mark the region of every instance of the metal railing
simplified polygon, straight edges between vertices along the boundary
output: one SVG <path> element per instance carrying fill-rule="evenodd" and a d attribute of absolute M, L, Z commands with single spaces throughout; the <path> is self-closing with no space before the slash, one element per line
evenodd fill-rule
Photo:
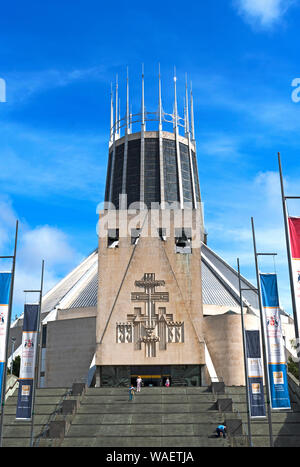
<path fill-rule="evenodd" d="M 67 398 L 69 396 L 72 394 L 72 389 L 68 389 L 62 396 L 55 409 L 50 415 L 50 416 L 47 422 L 43 427 L 41 432 L 36 438 L 33 444 L 33 447 L 39 447 L 39 446 L 41 439 L 45 439 L 49 436 L 48 435 L 50 424 L 53 420 L 54 421 L 57 415 L 61 415 L 62 411 L 62 407 L 63 403 Z M 66 419 L 67 415 L 66 415 L 62 418 Z M 53 444 L 53 440 L 51 440 L 52 445 Z"/>

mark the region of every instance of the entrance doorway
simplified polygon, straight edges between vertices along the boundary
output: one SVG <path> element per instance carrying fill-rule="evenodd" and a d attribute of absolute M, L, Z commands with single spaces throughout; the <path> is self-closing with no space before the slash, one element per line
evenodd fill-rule
<path fill-rule="evenodd" d="M 157 366 L 136 366 L 131 368 L 131 373 L 130 377 L 132 385 L 136 386 L 136 380 L 139 376 L 142 378 L 144 387 L 159 387 L 164 386 L 167 379 L 172 383 L 171 375 L 167 367 Z"/>

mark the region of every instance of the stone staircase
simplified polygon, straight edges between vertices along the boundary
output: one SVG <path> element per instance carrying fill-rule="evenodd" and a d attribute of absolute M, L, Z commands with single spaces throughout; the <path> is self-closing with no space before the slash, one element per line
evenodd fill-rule
<path fill-rule="evenodd" d="M 141 392 L 135 395 L 133 401 L 128 401 L 128 388 L 88 388 L 72 421 L 70 428 L 60 446 L 67 447 L 179 447 L 197 447 L 205 446 L 220 447 L 229 446 L 228 439 L 216 438 L 214 432 L 218 424 L 223 421 L 223 417 L 216 409 L 215 403 L 216 397 L 204 387 L 186 387 L 176 388 L 144 387 Z"/>
<path fill-rule="evenodd" d="M 17 390 L 15 390 L 14 394 L 6 400 L 4 415 L 3 434 L 3 447 L 29 447 L 31 439 L 31 422 L 26 421 L 16 420 Z M 67 393 L 67 388 L 52 388 L 50 389 L 37 389 L 36 394 L 33 437 L 35 441 L 43 432 L 50 420 L 52 415 L 57 409 Z M 45 446 L 53 443 L 49 440 L 41 438 L 40 444 Z"/>
<path fill-rule="evenodd" d="M 172 448 L 245 446 L 248 442 L 247 431 L 247 412 L 245 387 L 226 387 L 223 393 L 210 392 L 207 387 L 143 387 L 141 393 L 136 394 L 133 401 L 128 401 L 128 388 L 104 388 L 88 388 L 85 392 L 77 393 L 73 390 L 73 395 L 65 388 L 37 389 L 34 423 L 34 446 L 91 447 L 143 447 L 147 448 L 156 447 Z M 300 405 L 296 388 L 295 392 L 291 391 L 292 411 L 272 412 L 274 446 L 285 447 L 300 446 Z M 17 397 L 17 390 L 13 395 L 7 399 L 5 407 L 3 442 L 4 447 L 30 447 L 31 423 L 15 420 Z M 252 441 L 254 447 L 269 447 L 268 421 L 264 420 L 251 420 Z M 216 426 L 225 420 L 242 425 L 243 435 L 238 434 L 225 439 L 215 437 Z M 71 403 L 73 409 L 63 416 L 63 407 Z M 56 432 L 55 436 L 50 437 L 52 422 Z M 226 408 L 221 412 L 217 406 L 222 404 L 222 399 Z M 228 401 L 232 401 L 232 410 L 226 405 Z M 62 435 L 60 423 L 64 426 Z"/>
<path fill-rule="evenodd" d="M 278 411 L 272 411 L 271 415 L 272 421 L 273 442 L 275 447 L 300 447 L 300 406 L 295 396 L 291 390 L 290 394 L 292 410 Z M 229 387 L 227 386 L 225 390 L 226 397 L 232 398 L 233 404 L 233 410 L 236 416 L 242 420 L 244 434 L 248 433 L 248 422 L 247 415 L 246 394 L 245 387 Z M 254 447 L 270 447 L 269 436 L 269 427 L 267 418 L 265 419 L 255 420 L 251 420 L 251 424 L 252 442 Z M 232 415 L 233 414 L 226 414 L 225 418 Z"/>

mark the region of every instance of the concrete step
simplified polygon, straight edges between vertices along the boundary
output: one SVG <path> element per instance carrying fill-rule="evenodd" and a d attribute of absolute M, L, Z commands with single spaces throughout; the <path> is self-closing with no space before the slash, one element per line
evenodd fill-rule
<path fill-rule="evenodd" d="M 126 436 L 118 437 L 114 436 L 88 437 L 73 437 L 67 436 L 62 443 L 62 447 L 126 447 L 124 448 L 133 447 L 156 447 L 154 448 L 163 447 L 179 448 L 183 447 L 228 447 L 229 443 L 227 439 L 192 436 L 169 436 L 171 437 L 150 436 L 146 437 L 142 436 Z"/>
<path fill-rule="evenodd" d="M 176 394 L 174 395 L 183 394 L 212 394 L 208 387 L 177 387 L 175 388 L 171 387 L 167 388 L 163 387 L 154 387 L 150 388 L 148 387 L 142 387 L 141 394 L 153 395 L 162 394 L 169 395 Z M 86 392 L 87 395 L 113 395 L 113 396 L 121 394 L 128 393 L 129 388 L 110 388 L 103 387 L 99 388 L 88 388 Z"/>
<path fill-rule="evenodd" d="M 196 404 L 209 403 L 214 404 L 216 400 L 212 395 L 204 396 L 206 395 L 159 395 L 155 396 L 151 395 L 147 396 L 147 395 L 136 394 L 134 397 L 134 403 L 139 404 L 179 404 L 177 403 L 186 404 Z M 126 394 L 122 394 L 117 396 L 107 396 L 91 395 L 83 397 L 83 402 L 87 404 L 91 404 L 95 405 L 102 404 L 121 404 L 128 401 L 130 395 Z"/>
<path fill-rule="evenodd" d="M 85 437 L 100 437 L 105 436 L 120 437 L 141 436 L 146 437 L 157 436 L 161 437 L 180 436 L 194 436 L 207 438 L 208 436 L 213 434 L 216 428 L 216 423 L 186 424 L 167 424 L 169 425 L 149 424 L 145 423 L 141 426 L 132 424 L 129 419 L 129 423 L 125 425 L 77 425 L 72 424 L 71 433 L 67 436 L 78 437 L 82 436 Z"/>
<path fill-rule="evenodd" d="M 36 396 L 35 401 L 35 405 L 54 405 L 58 404 L 61 400 L 63 396 L 63 394 L 59 395 L 54 395 L 46 396 L 48 395 L 42 396 L 40 395 Z M 12 406 L 16 407 L 17 403 L 17 397 L 13 396 L 7 399 L 5 406 L 7 407 Z"/>
<path fill-rule="evenodd" d="M 274 436 L 273 438 L 275 447 L 300 447 L 300 437 L 298 436 L 285 435 L 282 435 L 278 436 Z M 267 436 L 252 436 L 252 440 L 254 448 L 255 447 L 268 447 L 270 446 L 269 437 Z"/>
<path fill-rule="evenodd" d="M 128 414 L 139 413 L 140 415 L 153 413 L 157 414 L 170 413 L 201 413 L 212 410 L 215 410 L 215 404 L 210 403 L 188 404 L 139 404 L 134 401 L 120 404 L 94 404 L 85 402 L 81 405 L 80 412 L 82 414 L 95 413 L 99 414 L 108 413 L 124 413 Z"/>
<path fill-rule="evenodd" d="M 177 413 L 165 414 L 153 414 L 149 413 L 146 418 L 147 424 L 184 424 L 209 423 L 219 423 L 223 420 L 223 416 L 219 412 L 215 411 L 213 412 L 191 413 L 175 414 Z M 84 414 L 80 411 L 74 418 L 72 425 L 81 425 L 108 424 L 112 425 L 117 424 L 127 425 L 129 422 L 135 425 L 143 425 L 145 422 L 145 417 L 141 417 L 140 414 L 91 414 Z"/>

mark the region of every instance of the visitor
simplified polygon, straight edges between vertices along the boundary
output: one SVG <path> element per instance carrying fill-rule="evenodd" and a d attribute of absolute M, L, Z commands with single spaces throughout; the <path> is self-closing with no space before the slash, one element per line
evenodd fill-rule
<path fill-rule="evenodd" d="M 142 379 L 139 375 L 136 381 L 137 383 L 137 392 L 140 392 L 141 391 Z"/>
<path fill-rule="evenodd" d="M 222 424 L 218 426 L 216 430 L 217 435 L 218 439 L 221 435 L 222 432 L 223 438 L 226 438 L 226 425 L 224 424 Z"/>
<path fill-rule="evenodd" d="M 170 386 L 170 381 L 167 377 L 166 383 L 165 381 L 165 386 L 168 387 Z"/>
<path fill-rule="evenodd" d="M 129 401 L 132 401 L 135 393 L 135 389 L 134 386 L 131 386 L 129 389 Z"/>

